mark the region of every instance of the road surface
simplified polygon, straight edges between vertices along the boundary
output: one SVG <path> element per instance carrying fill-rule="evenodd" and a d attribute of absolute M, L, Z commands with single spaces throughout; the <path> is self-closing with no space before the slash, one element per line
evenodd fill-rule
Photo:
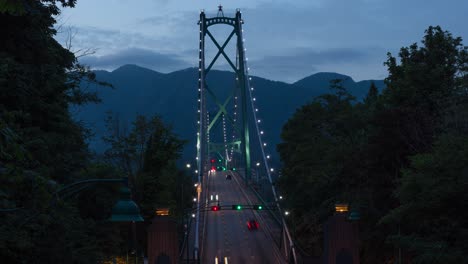
<path fill-rule="evenodd" d="M 222 207 L 228 206 L 229 210 L 222 209 L 216 212 L 212 211 L 208 211 L 206 215 L 205 230 L 202 251 L 202 263 L 206 264 L 213 263 L 252 264 L 259 263 L 264 264 L 284 263 L 276 245 L 266 227 L 256 211 L 250 209 L 236 210 L 230 210 L 232 204 L 242 204 L 247 205 L 251 199 L 246 197 L 239 184 L 240 179 L 233 176 L 232 180 L 226 180 L 226 172 L 211 172 L 208 178 L 209 183 L 208 194 L 208 201 L 209 205 L 217 205 L 216 196 L 218 194 L 218 201 Z M 256 219 L 260 225 L 260 229 L 251 231 L 247 227 L 247 221 L 250 219 Z M 213 195 L 213 201 L 211 201 L 211 195 Z"/>

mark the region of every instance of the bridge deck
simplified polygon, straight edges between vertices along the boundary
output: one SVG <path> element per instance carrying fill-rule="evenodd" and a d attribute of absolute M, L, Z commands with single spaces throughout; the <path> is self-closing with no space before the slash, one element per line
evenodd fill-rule
<path fill-rule="evenodd" d="M 269 216 L 267 213 L 250 210 L 223 210 L 216 212 L 207 212 L 206 217 L 206 227 L 202 255 L 202 263 L 216 263 L 216 257 L 219 263 L 236 263 L 285 263 L 269 230 L 267 230 L 270 224 L 266 224 L 265 218 Z M 225 176 L 227 172 L 213 172 L 208 176 L 209 186 L 209 191 L 208 200 L 212 193 L 215 201 L 216 193 L 221 205 L 258 203 L 254 195 L 249 194 L 250 190 L 241 187 L 239 180 L 236 176 L 231 180 L 226 180 Z M 252 218 L 256 219 L 260 225 L 259 230 L 249 231 L 246 222 Z M 213 205 L 217 202 L 213 201 Z"/>

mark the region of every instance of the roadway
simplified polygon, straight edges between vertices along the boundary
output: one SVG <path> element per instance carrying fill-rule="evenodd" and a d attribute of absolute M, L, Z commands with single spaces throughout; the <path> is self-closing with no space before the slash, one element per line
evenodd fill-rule
<path fill-rule="evenodd" d="M 252 201 L 251 195 L 248 195 L 249 190 L 242 190 L 239 182 L 241 179 L 230 173 L 233 177 L 232 180 L 226 180 L 226 172 L 210 172 L 208 179 L 209 184 L 208 189 L 208 207 L 216 204 L 216 194 L 218 195 L 218 199 L 221 206 L 229 206 L 228 210 L 224 208 L 219 211 L 208 211 L 206 214 L 205 231 L 201 255 L 202 263 L 207 264 L 211 263 L 228 264 L 228 263 L 253 264 L 257 263 L 264 264 L 285 263 L 274 241 L 263 220 L 266 214 L 260 215 L 257 211 L 249 209 L 237 210 L 231 210 L 230 206 L 234 204 L 244 204 L 257 203 L 257 201 Z M 256 219 L 260 225 L 259 229 L 250 231 L 247 227 L 247 221 L 250 219 Z M 211 195 L 213 195 L 213 201 L 211 201 Z"/>

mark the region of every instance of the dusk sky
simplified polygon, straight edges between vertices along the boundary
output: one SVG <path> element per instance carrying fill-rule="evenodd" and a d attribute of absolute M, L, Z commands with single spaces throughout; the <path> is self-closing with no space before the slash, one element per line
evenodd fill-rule
<path fill-rule="evenodd" d="M 468 8 L 468 0 L 265 0 L 216 1 L 212 0 L 183 1 L 157 0 L 78 0 L 76 7 L 64 9 L 58 20 L 62 28 L 72 27 L 75 32 L 72 50 L 91 48 L 97 50 L 94 54 L 82 57 L 81 61 L 95 69 L 112 70 L 124 64 L 135 64 L 165 73 L 190 67 L 198 67 L 198 21 L 200 9 L 204 9 L 208 17 L 216 16 L 218 4 L 223 5 L 225 16 L 232 17 L 237 7 L 241 9 L 244 20 L 244 34 L 251 75 L 290 83 L 317 72 L 330 71 L 348 75 L 357 81 L 368 79 L 383 79 L 388 75 L 384 63 L 387 51 L 397 56 L 398 49 L 416 42 L 420 42 L 428 26 L 437 25 L 464 39 L 464 44 L 468 46 L 468 19 L 466 15 Z M 216 69 L 227 69 L 225 61 L 219 59 Z M 63 30 L 57 37 L 62 44 L 67 33 Z M 225 34 L 223 28 L 217 28 L 216 37 Z M 212 54 L 207 50 L 207 61 Z M 235 53 L 229 53 L 234 60 Z M 225 42 L 220 37 L 218 42 Z"/>

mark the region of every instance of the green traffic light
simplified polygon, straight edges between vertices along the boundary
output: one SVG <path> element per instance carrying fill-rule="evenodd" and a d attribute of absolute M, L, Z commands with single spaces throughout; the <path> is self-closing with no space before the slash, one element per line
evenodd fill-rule
<path fill-rule="evenodd" d="M 261 210 L 262 210 L 262 206 L 258 206 L 258 209 Z"/>
<path fill-rule="evenodd" d="M 232 205 L 232 209 L 237 210 L 241 210 L 242 208 L 242 206 L 240 205 Z"/>

